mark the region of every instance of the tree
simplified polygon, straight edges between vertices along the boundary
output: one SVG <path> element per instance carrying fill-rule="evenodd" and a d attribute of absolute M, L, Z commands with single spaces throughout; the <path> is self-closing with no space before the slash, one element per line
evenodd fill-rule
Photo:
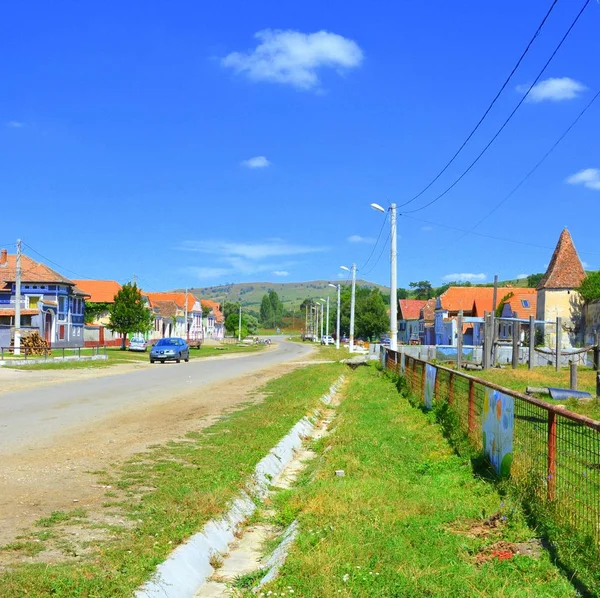
<path fill-rule="evenodd" d="M 530 288 L 537 288 L 537 287 L 544 275 L 543 273 L 538 273 L 536 274 L 532 274 L 527 277 L 527 286 Z"/>
<path fill-rule="evenodd" d="M 225 320 L 232 314 L 238 314 L 241 303 L 239 302 L 232 302 L 226 301 L 223 305 L 223 315 Z"/>
<path fill-rule="evenodd" d="M 122 341 L 121 350 L 125 349 L 126 334 L 141 333 L 147 332 L 152 327 L 153 317 L 151 311 L 147 308 L 140 291 L 135 283 L 126 283 L 115 296 L 114 303 L 110 306 L 108 328 L 122 335 Z"/>
<path fill-rule="evenodd" d="M 586 276 L 577 290 L 580 294 L 584 302 L 588 303 L 595 300 L 600 299 L 600 271 L 594 271 L 596 272 L 591 272 Z"/>
<path fill-rule="evenodd" d="M 273 317 L 273 308 L 268 294 L 265 294 L 262 299 L 261 303 L 260 312 L 260 318 L 262 323 L 264 327 L 269 327 L 272 325 Z"/>
<path fill-rule="evenodd" d="M 272 327 L 280 326 L 282 325 L 283 311 L 284 311 L 283 306 L 276 291 L 270 289 L 269 294 L 269 299 L 271 303 L 273 316 Z"/>
<path fill-rule="evenodd" d="M 100 316 L 110 311 L 111 303 L 103 302 L 91 302 L 85 301 L 85 323 L 88 324 L 93 322 Z"/>
<path fill-rule="evenodd" d="M 409 290 L 404 288 L 398 288 L 397 291 L 397 298 L 400 300 L 408 299 L 409 297 Z"/>
<path fill-rule="evenodd" d="M 355 314 L 355 338 L 366 338 L 377 337 L 389 330 L 389 319 L 386 304 L 380 291 L 366 287 L 356 287 Z M 342 286 L 340 300 L 341 304 L 340 319 L 341 334 L 349 335 L 350 325 L 351 286 Z M 332 310 L 331 325 L 335 322 L 335 310 Z"/>
<path fill-rule="evenodd" d="M 417 282 L 410 282 L 409 285 L 410 288 L 414 289 L 415 297 L 417 299 L 429 299 L 433 297 L 433 289 L 430 281 L 419 281 Z"/>
<path fill-rule="evenodd" d="M 241 338 L 244 338 L 249 335 L 254 335 L 257 333 L 259 324 L 257 318 L 256 318 L 250 314 L 242 312 L 242 317 Z M 235 337 L 238 337 L 239 321 L 239 312 L 235 313 L 230 313 L 228 317 L 225 320 L 225 327 L 228 333 Z"/>

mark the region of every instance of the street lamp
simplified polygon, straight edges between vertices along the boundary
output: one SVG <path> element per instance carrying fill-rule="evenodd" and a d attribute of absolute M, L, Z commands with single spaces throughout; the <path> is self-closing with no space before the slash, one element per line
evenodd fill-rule
<path fill-rule="evenodd" d="M 356 276 L 356 265 L 352 264 L 351 269 L 345 266 L 341 266 L 341 269 L 348 271 L 352 273 L 352 285 L 351 302 L 350 325 L 350 334 L 349 349 L 352 353 L 354 349 L 354 333 L 355 311 L 355 298 Z"/>
<path fill-rule="evenodd" d="M 242 320 L 242 305 L 240 301 L 239 310 L 239 317 L 238 336 L 238 342 L 241 342 L 241 338 Z"/>
<path fill-rule="evenodd" d="M 391 268 L 390 279 L 390 349 L 397 352 L 397 338 L 398 334 L 397 311 L 398 307 L 397 300 L 397 215 L 396 204 L 392 203 L 389 208 L 391 229 L 390 235 L 391 241 L 390 268 Z M 376 203 L 371 203 L 370 206 L 377 211 L 384 213 L 388 211 Z"/>
<path fill-rule="evenodd" d="M 337 303 L 336 326 L 336 349 L 340 349 L 340 293 L 341 285 L 339 284 L 335 285 L 329 282 L 328 286 L 335 288 L 337 288 Z"/>
<path fill-rule="evenodd" d="M 321 311 L 320 328 L 320 332 L 321 342 L 323 338 L 324 316 L 324 312 L 323 314 L 324 309 L 325 299 L 320 298 L 319 302 L 321 306 Z"/>

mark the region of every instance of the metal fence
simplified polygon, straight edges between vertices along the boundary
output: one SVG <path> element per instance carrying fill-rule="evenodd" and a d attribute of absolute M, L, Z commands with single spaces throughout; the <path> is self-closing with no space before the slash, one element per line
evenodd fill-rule
<path fill-rule="evenodd" d="M 14 355 L 14 346 L 0 347 L 0 360 L 11 359 L 51 359 L 56 358 L 65 359 L 85 356 L 106 355 L 106 346 L 89 347 L 38 348 L 34 349 L 26 347 L 20 347 L 20 355 Z"/>
<path fill-rule="evenodd" d="M 445 404 L 454 415 L 460 427 L 474 448 L 483 449 L 482 422 L 484 404 L 490 392 L 498 391 L 514 399 L 514 421 L 510 475 L 517 487 L 534 495 L 555 522 L 581 536 L 584 541 L 600 546 L 600 422 L 534 398 L 454 370 L 392 351 L 388 349 L 385 356 L 386 368 L 404 377 L 413 395 L 425 400 L 426 376 L 426 365 L 434 366 L 436 373 L 433 394 L 433 404 Z"/>

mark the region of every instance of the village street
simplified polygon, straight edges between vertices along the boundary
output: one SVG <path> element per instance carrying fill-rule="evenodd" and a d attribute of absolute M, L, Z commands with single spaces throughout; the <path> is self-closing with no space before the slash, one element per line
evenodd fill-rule
<path fill-rule="evenodd" d="M 78 506 L 92 508 L 103 500 L 104 491 L 98 484 L 98 476 L 89 473 L 122 461 L 151 444 L 174 440 L 208 425 L 223 413 L 258 398 L 256 390 L 269 380 L 295 368 L 311 351 L 310 346 L 279 340 L 272 349 L 256 354 L 201 359 L 182 364 L 144 365 L 123 374 L 111 374 L 96 370 L 98 376 L 0 394 L 0 485 L 3 489 L 0 498 L 0 543 L 10 542 L 22 527 L 53 511 Z"/>

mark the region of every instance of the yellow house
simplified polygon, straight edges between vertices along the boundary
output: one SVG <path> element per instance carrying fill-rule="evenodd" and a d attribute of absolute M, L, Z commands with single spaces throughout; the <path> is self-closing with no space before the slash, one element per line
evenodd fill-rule
<path fill-rule="evenodd" d="M 546 272 L 537 288 L 537 319 L 555 322 L 557 317 L 561 318 L 562 327 L 561 346 L 566 349 L 574 347 L 583 340 L 582 319 L 583 303 L 577 289 L 585 277 L 585 272 L 574 245 L 569 231 L 565 228 L 562 232 Z M 545 324 L 544 329 L 544 344 L 549 347 L 554 347 L 556 343 L 556 324 Z"/>

